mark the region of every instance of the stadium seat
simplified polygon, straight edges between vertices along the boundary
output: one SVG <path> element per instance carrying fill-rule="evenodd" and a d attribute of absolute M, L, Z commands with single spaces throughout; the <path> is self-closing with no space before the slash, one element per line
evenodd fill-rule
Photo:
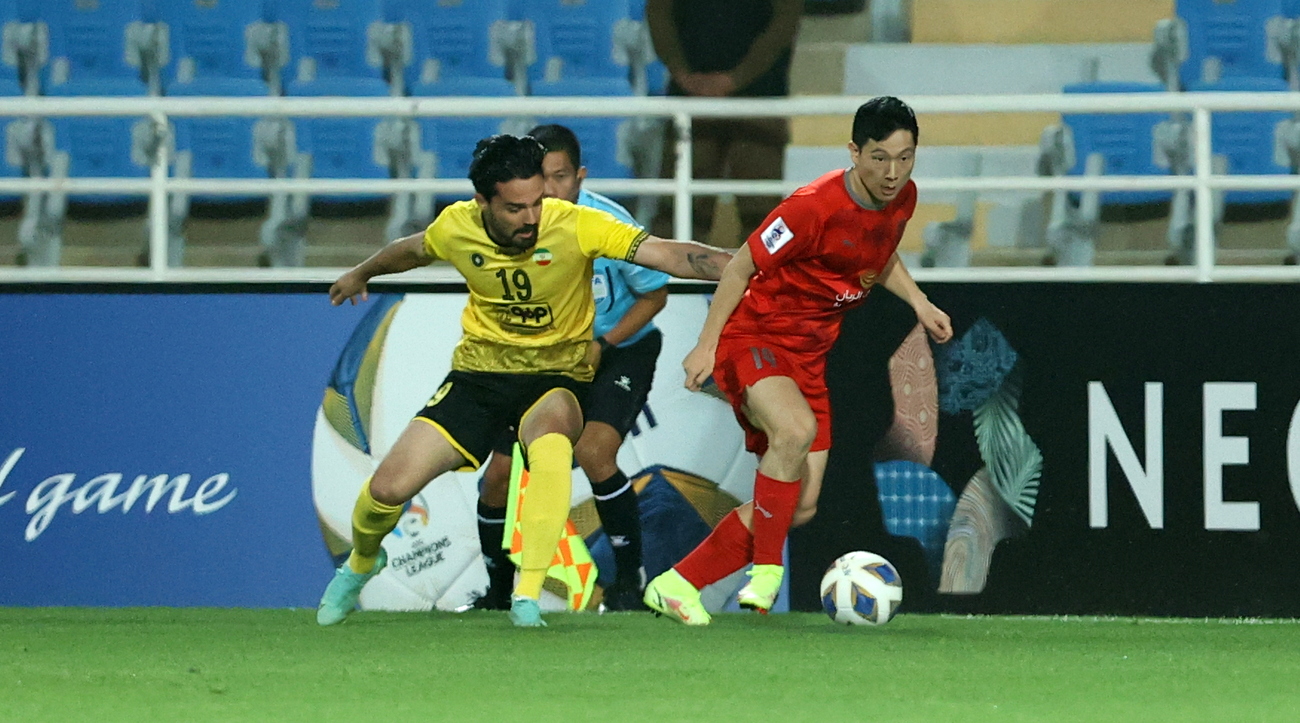
<path fill-rule="evenodd" d="M 56 151 L 67 155 L 67 177 L 126 178 L 140 178 L 149 176 L 148 160 L 136 143 L 148 129 L 148 121 L 144 119 L 117 117 L 65 117 L 50 118 L 53 131 L 53 145 Z M 105 80 L 93 84 L 94 94 L 102 96 L 142 96 L 142 88 L 132 82 L 121 80 L 110 82 Z M 81 194 L 68 197 L 70 201 L 90 205 L 104 205 L 140 201 L 144 195 L 100 194 Z M 58 96 L 87 95 L 83 84 L 64 84 L 51 88 L 49 95 Z"/>
<path fill-rule="evenodd" d="M 269 19 L 282 22 L 288 26 L 291 63 L 291 83 L 309 83 L 319 79 L 338 78 L 357 78 L 384 79 L 384 58 L 380 49 L 381 31 L 384 27 L 384 3 L 380 0 L 277 0 L 267 4 Z"/>
<path fill-rule="evenodd" d="M 668 76 L 667 68 L 656 56 L 645 21 L 645 0 L 628 0 L 628 19 L 641 27 L 629 28 L 629 39 L 632 32 L 640 31 L 639 41 L 634 44 L 629 59 L 631 74 L 631 81 L 635 92 L 640 95 L 663 95 L 667 92 Z"/>
<path fill-rule="evenodd" d="M 50 61 L 46 70 L 45 94 L 53 96 L 142 96 L 158 88 L 144 79 L 148 64 L 159 56 L 153 26 L 145 25 L 146 9 L 139 0 L 103 0 L 95 4 L 75 0 L 49 0 L 39 5 L 39 18 L 48 27 Z M 56 151 L 66 156 L 68 177 L 148 177 L 147 159 L 141 157 L 132 136 L 145 121 L 131 118 L 60 117 L 51 119 Z M 73 195 L 67 200 L 88 205 L 107 205 L 138 201 L 141 195 Z M 156 82 L 156 65 L 151 71 Z"/>
<path fill-rule="evenodd" d="M 299 118 L 295 123 L 298 152 L 310 158 L 310 176 L 317 178 L 385 179 L 390 177 L 389 169 L 376 162 L 376 130 L 381 120 L 377 118 L 336 117 L 332 118 Z M 327 96 L 380 97 L 389 95 L 387 85 L 378 79 L 333 77 L 308 83 L 291 83 L 288 90 L 291 96 Z M 339 203 L 371 201 L 384 198 L 386 194 L 357 194 L 348 196 L 331 195 L 312 198 L 313 203 Z"/>
<path fill-rule="evenodd" d="M 267 93 L 260 59 L 256 48 L 249 48 L 250 28 L 262 24 L 263 0 L 210 0 L 202 2 L 191 1 L 163 2 L 158 10 L 158 20 L 166 25 L 170 51 L 170 67 L 164 84 L 167 94 L 196 95 L 262 95 Z M 243 81 L 247 85 L 223 82 L 219 85 L 201 86 L 211 80 L 226 81 Z M 178 92 L 182 86 L 192 86 L 196 83 L 200 85 Z"/>
<path fill-rule="evenodd" d="M 633 176 L 628 146 L 629 132 L 635 119 L 624 117 L 540 117 L 537 123 L 556 123 L 570 128 L 578 138 L 583 151 L 582 160 L 591 178 L 629 178 Z M 628 84 L 616 79 L 609 79 L 603 83 L 596 79 L 586 79 L 570 83 L 563 81 L 536 86 L 534 95 L 575 96 L 626 96 L 631 94 Z"/>
<path fill-rule="evenodd" d="M 1239 175 L 1291 174 L 1289 162 L 1285 160 L 1285 152 L 1278 148 L 1275 140 L 1278 127 L 1293 116 L 1287 111 L 1262 111 L 1258 112 L 1216 112 L 1211 117 L 1212 150 L 1218 162 L 1227 166 L 1223 172 Z M 1289 90 L 1288 84 L 1281 79 L 1241 78 L 1225 78 L 1217 84 L 1194 84 L 1189 90 L 1200 91 L 1284 92 Z M 1223 201 L 1227 206 L 1250 204 L 1266 204 L 1288 202 L 1293 194 L 1289 190 L 1229 191 L 1224 193 Z"/>
<path fill-rule="evenodd" d="M 46 93 L 62 95 L 131 95 L 130 89 L 138 86 L 138 94 L 160 91 L 158 62 L 162 51 L 156 25 L 145 23 L 145 9 L 139 0 L 100 0 L 92 4 L 75 0 L 46 0 L 39 5 L 39 19 L 47 26 L 49 38 L 49 62 L 46 69 Z"/>
<path fill-rule="evenodd" d="M 1238 0 L 1231 2 L 1220 0 L 1177 0 L 1176 13 L 1187 26 L 1187 57 L 1180 67 L 1180 76 L 1183 87 L 1188 88 L 1197 83 L 1213 83 L 1221 79 L 1239 77 L 1284 78 L 1282 63 L 1276 49 L 1277 36 L 1283 29 L 1283 0 Z"/>
<path fill-rule="evenodd" d="M 1 0 L 0 5 L 0 18 L 5 22 L 13 21 L 24 22 L 30 22 L 38 19 L 38 12 L 39 0 Z"/>
<path fill-rule="evenodd" d="M 172 119 L 178 163 L 177 174 L 193 178 L 267 178 L 267 169 L 255 161 L 254 142 L 254 119 L 249 117 L 229 116 L 206 118 L 176 117 Z M 184 84 L 173 89 L 173 96 L 263 96 L 265 88 L 260 82 L 243 79 L 210 79 Z M 254 198 L 247 196 L 216 196 L 197 194 L 193 200 L 206 203 L 243 202 Z M 180 154 L 185 154 L 184 168 L 180 167 Z"/>
<path fill-rule="evenodd" d="M 629 50 L 643 32 L 643 26 L 630 18 L 629 0 L 530 0 L 519 7 L 519 17 L 530 25 L 534 51 L 528 54 L 537 58 L 527 69 L 532 93 L 537 93 L 539 86 L 559 81 L 597 78 L 622 80 L 631 85 Z"/>
<path fill-rule="evenodd" d="M 1170 169 L 1157 166 L 1154 160 L 1154 132 L 1159 124 L 1170 119 L 1166 113 L 1079 113 L 1062 115 L 1062 123 L 1069 129 L 1074 149 L 1074 163 L 1068 171 L 1069 175 L 1083 175 L 1088 156 L 1098 152 L 1103 158 L 1103 173 L 1107 175 L 1168 175 Z M 1161 92 L 1165 88 L 1156 84 L 1116 82 L 1095 82 L 1068 85 L 1063 88 L 1063 93 L 1136 93 Z M 1101 205 L 1147 203 L 1168 201 L 1173 193 L 1169 191 L 1110 191 L 1100 194 Z"/>
<path fill-rule="evenodd" d="M 36 22 L 38 17 L 34 0 L 0 0 L 0 21 L 3 25 L 3 56 L 5 64 L 14 68 L 13 78 L 20 83 L 28 94 L 38 94 L 40 85 L 40 69 L 48 52 L 48 38 L 45 26 Z"/>
<path fill-rule="evenodd" d="M 482 138 L 502 132 L 507 120 L 500 117 L 428 117 L 419 119 L 420 133 L 426 150 L 434 153 L 437 161 L 437 177 L 461 179 L 467 178 L 469 166 L 476 143 Z M 419 85 L 412 89 L 412 96 L 443 96 L 444 85 L 436 84 Z M 494 96 L 499 94 L 488 92 L 486 87 L 479 87 L 480 92 L 465 92 L 460 95 Z M 465 88 L 464 91 L 472 91 L 476 88 Z"/>
<path fill-rule="evenodd" d="M 473 2 L 449 3 L 432 0 L 388 0 L 386 18 L 408 29 L 411 40 L 411 57 L 404 70 L 406 88 L 422 87 L 418 95 L 511 95 L 517 92 L 516 87 L 507 77 L 507 67 L 512 57 L 518 57 L 516 24 L 509 19 L 508 0 L 477 0 Z"/>
<path fill-rule="evenodd" d="M 21 159 L 22 155 L 18 148 L 8 149 L 7 147 L 4 162 L 0 162 L 0 177 L 7 178 L 22 177 L 25 171 L 14 161 Z M 0 78 L 0 97 L 14 97 L 23 95 L 23 88 L 15 78 Z M 18 194 L 0 194 L 0 203 L 10 203 L 18 199 Z M 0 130 L 6 130 L 15 119 L 11 117 L 0 117 Z M 16 145 L 21 143 L 21 139 L 8 139 L 6 145 Z"/>

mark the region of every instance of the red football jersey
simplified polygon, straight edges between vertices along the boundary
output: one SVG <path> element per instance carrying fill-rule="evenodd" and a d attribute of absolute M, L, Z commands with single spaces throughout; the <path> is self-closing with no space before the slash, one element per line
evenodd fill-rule
<path fill-rule="evenodd" d="M 894 253 L 917 203 L 916 184 L 909 180 L 898 196 L 883 209 L 875 210 L 863 207 L 848 190 L 848 170 L 835 170 L 802 187 L 779 205 L 747 240 L 757 271 L 750 281 L 746 293 L 724 327 L 723 336 L 761 337 L 791 350 L 819 353 L 827 352 L 838 335 L 844 311 L 861 303 Z"/>

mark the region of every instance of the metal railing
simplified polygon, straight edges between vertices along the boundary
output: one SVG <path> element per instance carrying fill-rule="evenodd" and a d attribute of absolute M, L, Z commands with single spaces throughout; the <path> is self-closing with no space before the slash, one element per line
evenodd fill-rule
<path fill-rule="evenodd" d="M 492 98 L 80 97 L 20 97 L 0 99 L 0 117 L 106 116 L 151 118 L 161 128 L 173 117 L 430 117 L 509 116 L 668 117 L 677 129 L 676 165 L 672 179 L 592 179 L 589 186 L 604 193 L 673 196 L 675 237 L 692 238 L 691 202 L 694 195 L 786 195 L 802 184 L 786 181 L 697 180 L 691 177 L 693 118 L 850 115 L 868 98 L 840 96 L 780 98 L 698 99 L 651 97 L 589 98 Z M 919 96 L 905 98 L 918 113 L 992 113 L 1051 112 L 1074 113 L 1149 112 L 1188 113 L 1192 120 L 1194 174 L 1179 176 L 998 176 L 925 178 L 919 184 L 924 191 L 957 192 L 1004 191 L 1111 191 L 1192 190 L 1195 201 L 1194 265 L 1180 267 L 914 268 L 918 280 L 947 281 L 1285 281 L 1300 280 L 1300 268 L 1284 266 L 1215 266 L 1213 195 L 1216 191 L 1275 189 L 1300 190 L 1300 175 L 1223 175 L 1212 172 L 1210 122 L 1212 112 L 1282 110 L 1300 113 L 1300 93 L 1220 93 L 1071 94 L 992 96 Z M 168 144 L 158 144 L 149 178 L 40 178 L 0 179 L 0 192 L 137 193 L 149 195 L 149 268 L 21 267 L 0 268 L 0 282 L 119 281 L 203 282 L 332 280 L 340 270 L 327 268 L 269 269 L 186 269 L 167 266 L 168 193 L 239 195 L 302 192 L 314 194 L 469 193 L 471 186 L 465 179 L 206 179 L 170 177 Z M 450 269 L 411 271 L 403 279 L 444 281 L 456 278 Z"/>

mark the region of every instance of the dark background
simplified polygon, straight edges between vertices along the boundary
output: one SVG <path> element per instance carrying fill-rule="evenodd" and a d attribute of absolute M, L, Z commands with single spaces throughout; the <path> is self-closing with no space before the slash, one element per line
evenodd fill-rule
<path fill-rule="evenodd" d="M 931 284 L 924 287 L 932 300 L 951 315 L 958 338 L 981 316 L 998 327 L 1018 353 L 1023 385 L 1020 418 L 1045 457 L 1036 510 L 1029 532 L 997 546 L 984 593 L 966 596 L 939 595 L 926 584 L 907 584 L 905 609 L 988 613 L 1219 616 L 1300 616 L 1300 516 L 1288 482 L 1285 449 L 1289 422 L 1300 395 L 1294 363 L 1300 356 L 1300 287 L 1278 284 L 1052 284 Z M 791 535 L 791 608 L 819 610 L 816 587 L 824 568 L 841 553 L 856 549 L 874 550 L 893 561 L 906 581 L 926 579 L 921 548 L 913 539 L 890 537 L 883 529 L 872 469 L 872 448 L 891 423 L 893 411 L 887 371 L 888 358 L 916 322 L 910 307 L 881 289 L 848 316 L 828 368 L 836 432 L 817 518 Z M 1138 456 L 1144 462 L 1145 382 L 1164 383 L 1164 528 L 1151 530 L 1112 453 L 1109 457 L 1109 524 L 1102 530 L 1088 526 L 1088 381 L 1102 382 Z M 1205 531 L 1203 510 L 1202 387 L 1205 382 L 1255 382 L 1257 409 L 1223 413 L 1223 435 L 1249 437 L 1250 464 L 1224 467 L 1224 500 L 1259 501 L 1260 532 Z M 941 416 L 933 469 L 958 493 L 982 463 L 975 446 L 970 412 Z"/>

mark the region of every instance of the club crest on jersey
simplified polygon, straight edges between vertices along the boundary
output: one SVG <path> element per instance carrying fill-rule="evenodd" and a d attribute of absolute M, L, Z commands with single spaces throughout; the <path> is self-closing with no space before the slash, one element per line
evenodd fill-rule
<path fill-rule="evenodd" d="M 760 237 L 765 247 L 769 254 L 774 254 L 791 240 L 794 238 L 794 234 L 788 227 L 782 217 L 778 217 L 763 231 Z"/>
<path fill-rule="evenodd" d="M 859 279 L 862 288 L 867 289 L 874 285 L 878 274 L 875 270 L 867 269 L 860 274 Z"/>
<path fill-rule="evenodd" d="M 551 263 L 553 259 L 553 256 L 549 250 L 545 248 L 538 248 L 533 254 L 532 259 L 537 265 L 545 267 Z"/>

